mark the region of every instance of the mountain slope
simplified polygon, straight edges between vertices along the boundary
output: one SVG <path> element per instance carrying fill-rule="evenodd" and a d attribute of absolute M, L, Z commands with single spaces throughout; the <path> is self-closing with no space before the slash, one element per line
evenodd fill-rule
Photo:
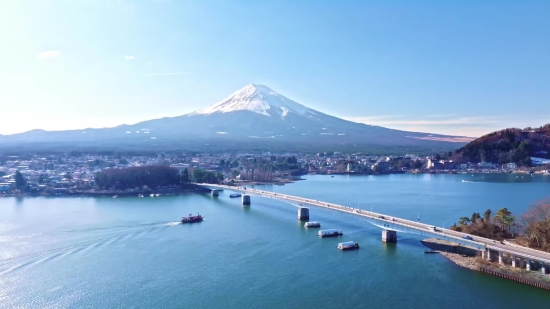
<path fill-rule="evenodd" d="M 234 93 L 227 98 L 209 107 L 181 116 L 150 120 L 131 125 L 123 125 L 112 128 L 59 131 L 50 132 L 41 130 L 35 130 L 20 134 L 0 137 L 0 144 L 43 143 L 63 142 L 78 145 L 126 145 L 175 144 L 193 140 L 215 139 L 219 143 L 230 142 L 234 145 L 240 143 L 248 145 L 262 141 L 277 141 L 281 143 L 308 143 L 330 145 L 368 145 L 430 147 L 453 149 L 465 143 L 448 143 L 456 137 L 396 130 L 348 121 L 314 110 L 289 99 L 265 86 L 251 84 Z"/>
<path fill-rule="evenodd" d="M 550 158 L 550 124 L 538 128 L 534 129 L 529 128 L 523 129 L 510 128 L 488 134 L 477 139 L 469 143 L 456 151 L 454 156 L 457 160 L 473 162 L 489 162 L 502 164 L 509 163 L 514 163 L 524 166 L 531 166 L 532 162 L 530 157 L 546 158 Z"/>

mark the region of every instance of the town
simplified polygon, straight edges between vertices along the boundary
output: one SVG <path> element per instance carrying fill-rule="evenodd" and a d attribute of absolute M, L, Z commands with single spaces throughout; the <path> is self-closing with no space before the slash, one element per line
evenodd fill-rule
<path fill-rule="evenodd" d="M 374 156 L 361 153 L 349 154 L 337 152 L 328 152 L 313 154 L 292 153 L 282 154 L 261 153 L 255 154 L 246 153 L 236 154 L 175 154 L 167 153 L 144 155 L 125 155 L 113 153 L 83 154 L 77 151 L 63 154 L 45 155 L 31 154 L 12 156 L 0 156 L 0 196 L 27 195 L 106 195 L 125 192 L 129 194 L 141 192 L 143 188 L 127 189 L 98 187 L 97 175 L 103 171 L 149 166 L 165 166 L 177 171 L 181 176 L 184 172 L 188 178 L 185 182 L 197 181 L 201 170 L 215 174 L 215 181 L 231 184 L 238 183 L 268 183 L 283 184 L 306 174 L 347 174 L 378 175 L 398 173 L 533 173 L 549 173 L 549 160 L 533 160 L 533 167 L 520 167 L 514 163 L 500 164 L 486 162 L 474 163 L 456 163 L 451 160 L 445 160 L 439 155 L 424 157 L 409 154 L 402 156 Z M 177 192 L 177 186 L 172 185 L 145 189 L 160 192 Z"/>

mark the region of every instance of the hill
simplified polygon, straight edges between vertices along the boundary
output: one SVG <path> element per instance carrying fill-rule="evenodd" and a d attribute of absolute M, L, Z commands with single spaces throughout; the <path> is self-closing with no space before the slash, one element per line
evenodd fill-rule
<path fill-rule="evenodd" d="M 550 123 L 538 128 L 534 129 L 530 128 L 523 129 L 511 128 L 491 133 L 481 137 L 456 150 L 453 156 L 456 160 L 463 162 L 472 162 L 476 163 L 483 162 L 489 162 L 502 164 L 509 163 L 515 163 L 521 166 L 532 166 L 531 157 L 543 158 L 550 159 Z"/>

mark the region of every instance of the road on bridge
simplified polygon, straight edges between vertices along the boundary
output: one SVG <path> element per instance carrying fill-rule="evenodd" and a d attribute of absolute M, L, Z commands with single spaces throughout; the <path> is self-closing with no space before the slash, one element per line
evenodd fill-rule
<path fill-rule="evenodd" d="M 322 201 L 284 194 L 244 187 L 231 186 L 200 183 L 196 185 L 231 190 L 249 194 L 278 199 L 284 201 L 310 205 L 335 210 L 384 222 L 385 220 L 390 224 L 420 231 L 427 232 L 468 243 L 480 247 L 496 251 L 503 252 L 532 260 L 541 262 L 550 266 L 550 253 L 521 246 L 502 243 L 494 240 L 472 235 L 438 227 L 434 230 L 432 225 L 386 215 L 364 210 Z M 469 235 L 474 240 L 469 240 L 462 238 Z M 386 226 L 386 229 L 390 230 L 392 229 Z"/>

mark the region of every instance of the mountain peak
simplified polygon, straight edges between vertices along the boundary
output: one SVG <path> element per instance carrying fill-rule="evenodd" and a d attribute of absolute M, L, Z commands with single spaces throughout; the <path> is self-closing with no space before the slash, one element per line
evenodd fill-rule
<path fill-rule="evenodd" d="M 215 113 L 225 113 L 237 111 L 249 111 L 267 116 L 280 115 L 283 119 L 290 112 L 303 115 L 307 112 L 312 112 L 312 110 L 276 92 L 270 88 L 264 85 L 254 84 L 249 84 L 234 93 L 227 98 L 209 107 L 194 112 L 188 115 L 207 115 Z"/>

